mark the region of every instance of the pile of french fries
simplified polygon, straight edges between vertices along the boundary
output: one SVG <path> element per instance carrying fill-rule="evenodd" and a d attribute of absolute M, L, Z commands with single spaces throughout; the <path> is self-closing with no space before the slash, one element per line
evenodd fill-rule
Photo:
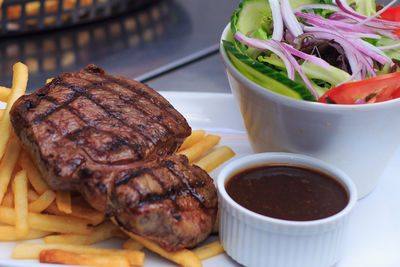
<path fill-rule="evenodd" d="M 74 265 L 101 266 L 143 266 L 145 259 L 144 247 L 182 266 L 194 267 L 202 266 L 201 261 L 224 252 L 219 240 L 190 250 L 186 249 L 172 253 L 163 249 L 153 242 L 132 233 L 126 233 L 110 220 L 106 218 L 104 214 L 93 209 L 77 193 L 53 191 L 42 178 L 40 173 L 28 155 L 23 149 L 11 126 L 9 112 L 14 102 L 25 93 L 28 79 L 28 69 L 23 63 L 16 63 L 13 67 L 13 80 L 11 89 L 0 87 L 0 101 L 7 103 L 6 109 L 0 111 L 0 241 L 19 241 L 43 238 L 43 243 L 18 242 L 10 256 L 14 259 L 37 259 L 41 262 Z M 217 146 L 222 138 L 216 135 L 208 134 L 203 130 L 194 130 L 182 145 L 178 153 L 186 155 L 190 162 L 210 172 L 232 157 L 236 154 L 227 146 Z M 107 240 L 111 238 L 120 238 L 124 240 L 123 246 L 119 249 L 104 248 L 92 245 Z"/>

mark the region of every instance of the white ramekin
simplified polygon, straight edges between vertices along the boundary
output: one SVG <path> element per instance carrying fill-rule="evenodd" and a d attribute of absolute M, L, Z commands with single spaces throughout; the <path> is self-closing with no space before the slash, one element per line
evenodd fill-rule
<path fill-rule="evenodd" d="M 343 254 L 343 250 L 351 212 L 357 200 L 357 191 L 353 182 L 345 173 L 333 166 L 315 158 L 303 155 L 288 153 L 271 152 L 255 154 L 236 159 L 225 166 L 218 175 L 217 185 L 220 204 L 219 211 L 219 234 L 221 242 L 227 254 L 239 263 L 246 266 L 265 267 L 330 267 L 339 261 Z M 228 179 L 238 172 L 249 167 L 263 165 L 272 163 L 288 163 L 319 170 L 336 178 L 344 187 L 348 191 L 349 201 L 346 207 L 337 214 L 323 219 L 308 221 L 291 221 L 272 218 L 255 213 L 237 204 L 226 192 L 225 185 Z"/>

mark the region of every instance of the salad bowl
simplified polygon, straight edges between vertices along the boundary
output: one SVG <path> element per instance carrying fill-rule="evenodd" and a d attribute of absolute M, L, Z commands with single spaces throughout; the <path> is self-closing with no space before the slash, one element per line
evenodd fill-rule
<path fill-rule="evenodd" d="M 296 99 L 269 90 L 255 83 L 240 72 L 230 60 L 228 55 L 223 46 L 223 40 L 233 40 L 229 23 L 222 33 L 220 45 L 220 53 L 227 75 L 231 89 L 241 112 L 253 151 L 257 153 L 262 152 L 289 152 L 308 155 L 330 163 L 346 172 L 354 182 L 357 188 L 359 198 L 366 196 L 374 189 L 394 152 L 399 146 L 398 137 L 400 133 L 400 98 L 384 102 L 360 105 L 327 104 Z"/>

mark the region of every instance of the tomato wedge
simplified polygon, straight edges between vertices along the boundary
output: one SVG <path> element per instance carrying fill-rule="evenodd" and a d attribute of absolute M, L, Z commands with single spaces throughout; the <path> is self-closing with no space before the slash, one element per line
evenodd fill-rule
<path fill-rule="evenodd" d="M 396 21 L 400 22 L 400 6 L 395 6 L 397 7 L 391 7 L 384 11 L 380 16 L 381 19 L 391 21 Z M 394 33 L 398 36 L 400 37 L 400 30 L 395 30 Z"/>
<path fill-rule="evenodd" d="M 318 102 L 336 104 L 357 104 L 381 102 L 393 99 L 400 97 L 400 72 L 395 72 L 355 82 L 348 83 L 332 88 L 319 98 Z"/>

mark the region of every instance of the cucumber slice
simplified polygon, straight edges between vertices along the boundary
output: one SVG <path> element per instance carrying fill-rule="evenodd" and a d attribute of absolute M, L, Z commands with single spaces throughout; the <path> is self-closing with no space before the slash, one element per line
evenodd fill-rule
<path fill-rule="evenodd" d="M 272 33 L 271 27 L 273 22 L 272 19 L 272 13 L 269 4 L 268 0 L 242 0 L 239 5 L 238 9 L 233 13 L 231 20 L 231 28 L 233 35 L 238 31 L 248 36 L 256 37 L 262 39 L 267 39 L 268 32 Z"/>
<path fill-rule="evenodd" d="M 254 60 L 236 48 L 235 44 L 231 42 L 223 40 L 223 45 L 227 53 L 229 58 L 235 67 L 245 76 L 256 83 L 265 88 L 280 94 L 293 98 L 311 101 L 316 101 L 315 97 L 311 93 L 305 86 L 289 79 L 288 77 L 281 73 L 259 62 Z"/>
<path fill-rule="evenodd" d="M 242 0 L 239 4 L 238 10 L 235 10 L 231 18 L 231 30 L 234 35 L 238 31 L 248 36 L 254 37 L 265 40 L 269 39 L 272 35 L 273 30 L 272 29 L 273 22 L 272 13 L 269 4 L 268 0 Z M 259 50 L 252 48 L 247 48 L 247 52 L 250 57 L 255 58 L 261 53 Z"/>

